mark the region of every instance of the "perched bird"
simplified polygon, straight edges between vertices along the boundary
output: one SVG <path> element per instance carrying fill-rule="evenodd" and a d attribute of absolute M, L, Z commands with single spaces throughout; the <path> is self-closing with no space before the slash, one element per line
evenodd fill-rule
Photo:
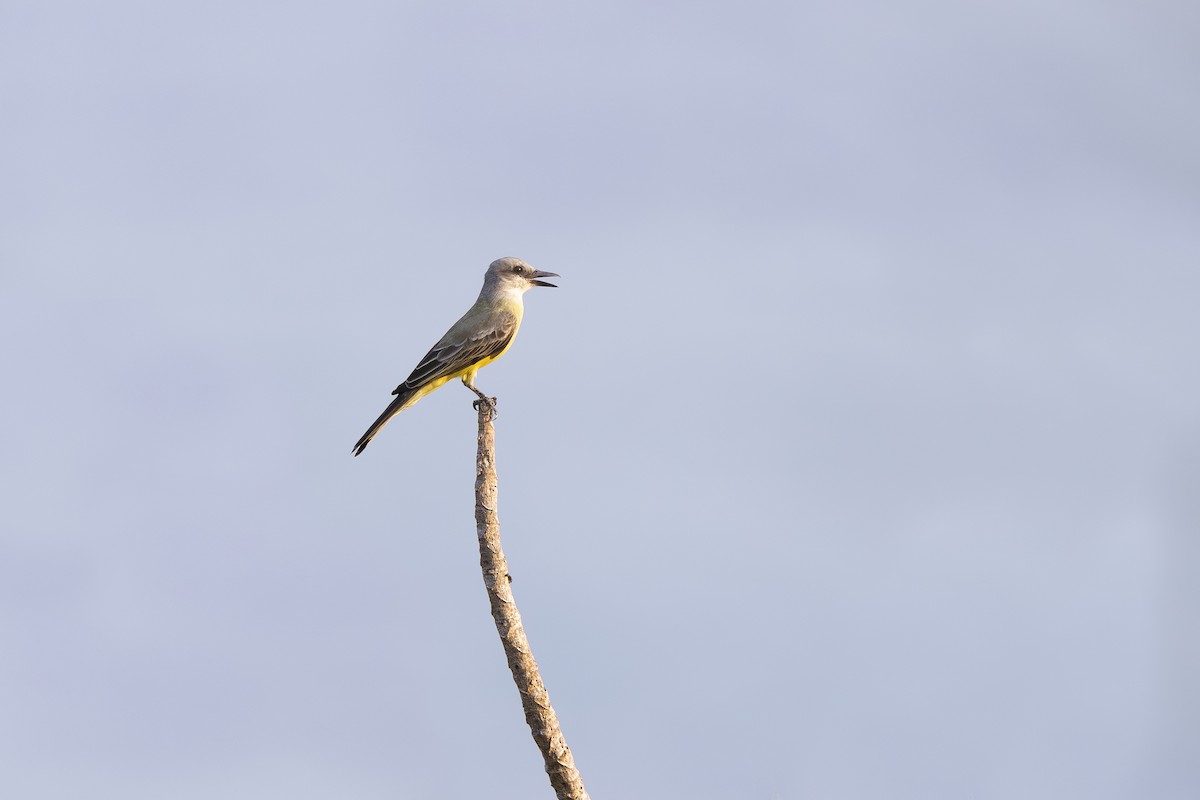
<path fill-rule="evenodd" d="M 484 402 L 492 402 L 474 386 L 474 378 L 479 369 L 500 357 L 512 344 L 523 317 L 523 293 L 534 286 L 556 287 L 541 278 L 559 277 L 556 273 L 539 271 L 518 258 L 506 257 L 492 262 L 485 274 L 483 286 L 476 302 L 446 333 L 419 363 L 406 380 L 393 391 L 395 398 L 353 447 L 354 455 L 358 456 L 391 418 L 450 380 L 458 378 Z"/>

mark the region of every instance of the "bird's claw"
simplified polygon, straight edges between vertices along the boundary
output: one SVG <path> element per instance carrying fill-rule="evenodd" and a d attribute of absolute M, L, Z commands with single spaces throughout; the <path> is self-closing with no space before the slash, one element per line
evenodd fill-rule
<path fill-rule="evenodd" d="M 486 406 L 494 418 L 496 414 L 497 398 L 493 397 L 488 397 L 481 395 L 480 398 L 472 402 L 472 406 L 476 411 L 480 410 L 481 405 L 486 405 Z"/>

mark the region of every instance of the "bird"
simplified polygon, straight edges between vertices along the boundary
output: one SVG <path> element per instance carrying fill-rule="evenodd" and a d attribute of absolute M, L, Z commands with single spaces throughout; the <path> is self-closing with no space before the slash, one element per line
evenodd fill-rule
<path fill-rule="evenodd" d="M 415 404 L 418 400 L 454 378 L 458 378 L 479 397 L 479 402 L 494 406 L 494 401 L 474 386 L 474 380 L 478 370 L 496 360 L 507 351 L 513 342 L 523 317 L 523 294 L 534 286 L 558 288 L 543 278 L 560 276 L 556 273 L 537 270 L 519 258 L 506 257 L 492 261 L 485 274 L 482 288 L 475 303 L 429 351 L 403 383 L 392 392 L 395 398 L 355 444 L 353 450 L 357 458 L 392 417 Z"/>

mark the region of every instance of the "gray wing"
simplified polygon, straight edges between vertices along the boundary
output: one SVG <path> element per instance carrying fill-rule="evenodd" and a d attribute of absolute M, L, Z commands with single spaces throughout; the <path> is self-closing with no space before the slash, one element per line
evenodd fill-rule
<path fill-rule="evenodd" d="M 504 351 L 512 341 L 517 329 L 517 319 L 513 313 L 506 311 L 495 315 L 483 327 L 476 327 L 461 320 L 430 350 L 404 382 L 391 393 L 395 395 L 416 389 L 439 378 L 454 374 L 486 358 L 493 357 Z"/>

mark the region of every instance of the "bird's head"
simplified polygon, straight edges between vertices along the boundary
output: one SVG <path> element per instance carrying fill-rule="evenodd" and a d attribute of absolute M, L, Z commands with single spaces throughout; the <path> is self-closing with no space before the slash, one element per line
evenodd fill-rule
<path fill-rule="evenodd" d="M 491 263 L 484 278 L 486 282 L 495 281 L 506 287 L 514 288 L 523 292 L 535 286 L 558 288 L 553 284 L 539 279 L 549 277 L 561 277 L 555 273 L 537 270 L 519 258 L 511 257 L 505 257 Z"/>

